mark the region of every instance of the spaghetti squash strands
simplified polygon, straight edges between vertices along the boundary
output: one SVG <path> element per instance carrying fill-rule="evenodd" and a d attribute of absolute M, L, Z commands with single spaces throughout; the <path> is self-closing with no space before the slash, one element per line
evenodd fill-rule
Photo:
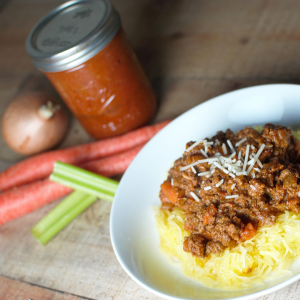
<path fill-rule="evenodd" d="M 259 228 L 256 235 L 251 239 L 239 244 L 238 246 L 232 249 L 226 249 L 222 254 L 212 254 L 204 258 L 195 257 L 183 250 L 183 242 L 185 237 L 190 235 L 184 228 L 185 213 L 179 209 L 173 209 L 172 212 L 160 210 L 158 207 L 154 207 L 156 222 L 160 238 L 160 250 L 170 258 L 178 259 L 181 263 L 182 272 L 186 275 L 208 287 L 218 288 L 226 290 L 232 290 L 248 288 L 265 280 L 268 280 L 289 273 L 288 268 L 293 261 L 300 256 L 300 215 L 290 212 L 286 212 L 279 216 L 274 226 Z"/>

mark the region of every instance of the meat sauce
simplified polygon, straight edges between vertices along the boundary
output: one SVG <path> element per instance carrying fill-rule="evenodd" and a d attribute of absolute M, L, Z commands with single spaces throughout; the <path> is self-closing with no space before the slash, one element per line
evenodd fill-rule
<path fill-rule="evenodd" d="M 300 188 L 299 184 L 300 170 L 300 148 L 299 144 L 292 135 L 292 131 L 285 127 L 266 124 L 261 134 L 248 126 L 236 134 L 228 129 L 225 133 L 220 131 L 215 136 L 200 143 L 189 142 L 182 157 L 176 160 L 173 167 L 169 171 L 168 179 L 161 185 L 160 198 L 162 203 L 161 210 L 171 210 L 175 207 L 182 209 L 186 215 L 184 227 L 190 234 L 183 243 L 183 249 L 195 256 L 204 257 L 211 253 L 219 253 L 255 236 L 258 226 L 273 226 L 278 215 L 286 210 L 300 213 Z"/>

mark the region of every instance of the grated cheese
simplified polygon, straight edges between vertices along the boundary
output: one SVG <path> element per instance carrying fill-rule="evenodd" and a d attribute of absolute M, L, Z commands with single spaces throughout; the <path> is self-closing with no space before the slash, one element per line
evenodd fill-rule
<path fill-rule="evenodd" d="M 250 166 L 247 171 L 247 175 L 248 173 L 248 176 L 251 171 L 257 160 L 261 154 L 265 146 L 265 144 L 262 144 L 255 156 L 254 159 L 254 163 L 251 165 Z"/>
<path fill-rule="evenodd" d="M 231 189 L 234 189 L 236 185 L 235 182 L 233 185 L 232 183 Z"/>
<path fill-rule="evenodd" d="M 227 140 L 227 143 L 233 152 L 227 157 L 223 156 L 219 152 L 214 155 L 218 157 L 208 158 L 207 153 L 202 149 L 200 149 L 201 153 L 207 158 L 205 159 L 199 160 L 193 163 L 188 165 L 181 168 L 180 171 L 183 171 L 198 164 L 202 163 L 206 163 L 211 164 L 210 170 L 213 171 L 213 166 L 217 167 L 225 173 L 232 177 L 243 175 L 248 175 L 254 166 L 256 162 L 262 167 L 264 167 L 259 160 L 259 156 L 262 152 L 265 145 L 263 143 L 262 145 L 256 154 L 252 153 L 250 155 L 250 147 L 253 148 L 251 144 L 246 146 L 246 151 L 243 164 L 242 162 L 243 158 L 240 150 L 238 155 L 239 159 L 237 163 L 235 158 L 236 154 L 235 150 L 232 145 L 230 140 Z M 207 173 L 203 172 L 198 174 L 198 176 L 205 176 L 208 178 L 212 176 L 213 172 Z M 225 143 L 222 144 L 223 152 L 227 154 L 227 149 Z M 207 142 L 207 139 L 202 141 L 210 146 L 214 142 Z M 251 176 L 255 179 L 255 174 Z M 249 167 L 246 171 L 246 168 L 249 164 Z M 249 157 L 251 158 L 249 161 Z"/>
<path fill-rule="evenodd" d="M 243 173 L 246 169 L 247 163 L 249 154 L 249 150 L 250 146 L 248 145 L 247 144 L 245 158 L 243 168 Z"/>
<path fill-rule="evenodd" d="M 224 179 L 220 180 L 216 185 L 216 187 L 218 187 L 222 185 L 224 181 Z"/>
<path fill-rule="evenodd" d="M 211 174 L 211 171 L 207 171 L 199 173 L 198 172 L 198 176 L 205 176 Z"/>
<path fill-rule="evenodd" d="M 236 148 L 237 147 L 241 144 L 247 140 L 246 136 L 245 138 L 244 138 L 235 144 Z"/>
<path fill-rule="evenodd" d="M 217 162 L 213 162 L 213 164 L 214 164 L 225 173 L 228 174 L 229 174 L 229 171 L 227 170 L 218 163 Z"/>
<path fill-rule="evenodd" d="M 257 162 L 261 169 L 262 167 L 263 169 L 263 166 L 260 160 L 258 159 L 257 158 Z"/>
<path fill-rule="evenodd" d="M 204 190 L 210 190 L 211 188 L 211 186 L 206 186 L 208 187 L 204 187 Z"/>
<path fill-rule="evenodd" d="M 230 140 L 227 140 L 227 144 L 228 144 L 231 150 L 231 152 L 235 152 L 235 150 Z"/>
<path fill-rule="evenodd" d="M 243 165 L 241 160 L 238 160 L 236 164 L 238 166 L 242 166 Z"/>
<path fill-rule="evenodd" d="M 237 198 L 240 196 L 238 195 L 229 195 L 231 196 L 226 196 L 225 199 L 228 199 Z"/>
<path fill-rule="evenodd" d="M 202 149 L 200 151 L 207 159 L 208 157 L 208 156 L 206 152 Z"/>
<path fill-rule="evenodd" d="M 236 154 L 236 152 L 235 151 L 227 158 L 232 159 Z"/>
<path fill-rule="evenodd" d="M 186 152 L 188 152 L 198 145 L 203 142 L 203 139 L 201 139 L 197 141 L 188 148 L 187 147 Z"/>
<path fill-rule="evenodd" d="M 254 158 L 252 158 L 252 159 L 248 161 L 247 165 L 250 165 L 254 163 Z"/>
<path fill-rule="evenodd" d="M 213 163 L 213 162 L 218 160 L 218 158 L 216 158 L 212 157 L 214 158 L 209 158 L 201 160 L 199 160 L 195 162 L 185 166 L 180 169 L 180 171 L 183 171 L 191 167 L 201 163 Z"/>
<path fill-rule="evenodd" d="M 191 196 L 196 200 L 194 201 L 200 202 L 200 200 L 194 192 L 190 192 Z"/>
<path fill-rule="evenodd" d="M 197 172 L 194 167 L 193 165 L 191 168 L 194 174 L 195 173 L 196 175 Z"/>
<path fill-rule="evenodd" d="M 238 176 L 243 175 L 247 175 L 247 171 L 243 171 L 241 172 L 237 172 L 236 175 Z"/>

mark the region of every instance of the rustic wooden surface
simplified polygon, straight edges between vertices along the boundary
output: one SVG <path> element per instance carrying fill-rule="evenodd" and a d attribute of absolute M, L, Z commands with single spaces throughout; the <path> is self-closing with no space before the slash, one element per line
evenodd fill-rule
<path fill-rule="evenodd" d="M 300 77 L 300 0 L 254 0 L 250 1 L 230 0 L 125 0 L 112 0 L 121 15 L 123 26 L 154 86 L 159 102 L 159 108 L 153 122 L 175 117 L 198 104 L 223 93 L 243 87 L 269 83 L 300 83 Z M 118 263 L 113 252 L 109 235 L 109 220 L 111 204 L 99 200 L 49 243 L 45 248 L 31 238 L 29 230 L 35 223 L 59 202 L 53 203 L 35 212 L 0 227 L 0 299 L 64 299 L 68 300 L 87 299 L 160 299 L 142 288 L 129 278 Z M 30 30 L 41 17 L 51 9 L 64 2 L 60 0 L 1 0 L 0 5 L 0 116 L 15 94 L 28 89 L 47 89 L 51 92 L 56 93 L 46 79 L 34 69 L 24 47 L 24 42 Z M 68 134 L 61 147 L 83 143 L 91 140 L 84 132 L 76 120 L 72 119 Z M 300 287 L 298 282 L 280 291 L 260 298 L 266 300 L 300 299 Z M 23 157 L 10 151 L 0 137 L 0 171 Z"/>

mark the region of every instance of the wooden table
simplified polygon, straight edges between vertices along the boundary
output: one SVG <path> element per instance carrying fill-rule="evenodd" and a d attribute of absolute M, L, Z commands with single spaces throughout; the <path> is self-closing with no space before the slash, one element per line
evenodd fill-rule
<path fill-rule="evenodd" d="M 113 0 L 114 5 L 120 13 L 124 28 L 154 86 L 159 102 L 159 108 L 153 122 L 175 117 L 198 104 L 223 93 L 243 87 L 269 83 L 300 83 L 300 0 L 254 0 L 250 1 L 230 0 Z M 63 299 L 67 300 L 84 299 L 161 299 L 143 289 L 127 276 L 117 261 L 111 245 L 109 233 L 109 220 L 111 204 L 103 201 L 98 201 L 44 247 L 38 244 L 32 237 L 29 231 L 32 226 L 58 203 L 58 201 L 30 214 L 0 227 L 0 299 Z M 41 17 L 51 9 L 65 1 L 59 0 L 2 0 L 0 6 L 0 111 L 3 115 L 4 109 L 15 94 L 25 89 L 47 89 L 54 93 L 53 89 L 47 80 L 35 70 L 25 50 L 24 43 L 29 31 Z M 72 119 L 69 132 L 61 147 L 83 143 L 91 140 L 85 133 L 76 120 Z M 300 287 L 298 282 L 283 290 L 260 298 L 266 300 L 300 299 Z M 0 144 L 0 169 L 4 168 L 23 158 L 9 150 L 1 139 Z"/>

